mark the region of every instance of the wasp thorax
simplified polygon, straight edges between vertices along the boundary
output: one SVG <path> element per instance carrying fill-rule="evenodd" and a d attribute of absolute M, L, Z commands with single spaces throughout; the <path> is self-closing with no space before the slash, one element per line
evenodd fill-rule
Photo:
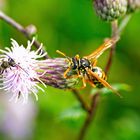
<path fill-rule="evenodd" d="M 82 68 L 90 68 L 90 63 L 88 59 L 83 58 L 79 60 L 81 61 L 80 62 L 79 67 Z"/>

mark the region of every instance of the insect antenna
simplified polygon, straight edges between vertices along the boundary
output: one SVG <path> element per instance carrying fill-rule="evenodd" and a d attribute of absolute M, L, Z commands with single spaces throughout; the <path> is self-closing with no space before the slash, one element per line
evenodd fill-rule
<path fill-rule="evenodd" d="M 67 56 L 67 55 L 62 52 L 58 50 L 55 51 L 59 54 L 60 54 L 65 57 L 70 61 L 71 61 L 71 58 Z"/>

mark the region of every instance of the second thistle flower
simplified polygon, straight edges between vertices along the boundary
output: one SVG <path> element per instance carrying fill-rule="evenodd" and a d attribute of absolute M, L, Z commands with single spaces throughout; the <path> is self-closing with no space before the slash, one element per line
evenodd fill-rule
<path fill-rule="evenodd" d="M 94 6 L 97 14 L 102 20 L 109 21 L 113 21 L 121 17 L 126 13 L 127 9 L 127 0 L 94 0 Z"/>

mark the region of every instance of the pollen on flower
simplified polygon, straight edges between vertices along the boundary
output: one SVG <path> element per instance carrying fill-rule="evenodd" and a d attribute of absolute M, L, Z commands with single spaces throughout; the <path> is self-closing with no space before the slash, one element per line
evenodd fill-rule
<path fill-rule="evenodd" d="M 11 45 L 12 43 L 11 49 L 9 48 L 5 48 L 5 50 L 0 50 L 3 54 L 0 55 L 0 88 L 3 89 L 12 96 L 10 100 L 15 100 L 16 103 L 19 97 L 21 97 L 23 98 L 23 103 L 26 103 L 28 100 L 28 95 L 32 93 L 35 95 L 37 101 L 38 99 L 37 93 L 38 89 L 43 90 L 38 84 L 39 83 L 45 84 L 39 79 L 39 77 L 36 71 L 39 68 L 38 63 L 39 62 L 43 61 L 38 59 L 43 57 L 47 54 L 46 53 L 42 53 L 42 44 L 37 51 L 35 51 L 31 50 L 31 46 L 33 45 L 35 39 L 33 38 L 32 42 L 28 41 L 27 46 L 27 48 L 26 49 L 23 45 L 19 45 L 14 39 L 11 39 Z"/>

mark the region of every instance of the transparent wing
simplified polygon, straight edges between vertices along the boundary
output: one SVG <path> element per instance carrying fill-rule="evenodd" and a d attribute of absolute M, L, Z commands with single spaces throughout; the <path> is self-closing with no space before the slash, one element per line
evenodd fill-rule
<path fill-rule="evenodd" d="M 109 40 L 105 41 L 105 43 L 104 43 L 92 53 L 90 55 L 86 56 L 83 57 L 86 58 L 90 60 L 93 59 L 93 60 L 98 59 L 99 56 L 106 50 L 116 43 L 119 39 L 119 37 L 114 37 L 116 38 L 107 39 Z"/>

